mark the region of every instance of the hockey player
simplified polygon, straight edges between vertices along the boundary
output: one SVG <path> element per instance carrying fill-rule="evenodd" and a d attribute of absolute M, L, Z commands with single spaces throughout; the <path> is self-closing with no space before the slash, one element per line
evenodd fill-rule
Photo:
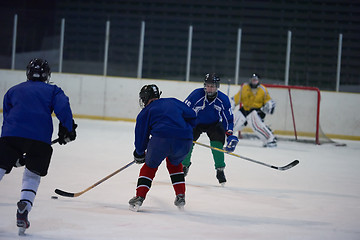
<path fill-rule="evenodd" d="M 137 211 L 145 199 L 159 166 L 165 158 L 167 166 L 176 196 L 174 203 L 177 207 L 182 208 L 185 204 L 185 181 L 181 163 L 192 146 L 192 129 L 195 123 L 196 115 L 194 111 L 182 102 L 174 98 L 160 98 L 161 93 L 156 85 L 144 85 L 139 94 L 139 104 L 143 108 L 137 116 L 135 130 L 135 149 L 133 153 L 135 162 L 139 164 L 144 164 L 140 170 L 136 191 L 136 196 L 129 200 L 130 210 Z"/>
<path fill-rule="evenodd" d="M 264 120 L 266 114 L 273 114 L 275 109 L 275 101 L 272 100 L 267 89 L 264 85 L 260 84 L 260 79 L 259 75 L 254 73 L 251 77 L 248 83 L 244 83 L 241 87 L 237 94 L 234 95 L 231 99 L 233 109 L 235 106 L 240 105 L 239 110 L 234 110 L 234 131 L 240 131 L 249 123 L 251 127 L 255 133 L 262 141 L 264 147 L 277 147 L 276 138 L 269 127 L 265 125 Z"/>
<path fill-rule="evenodd" d="M 0 182 L 4 175 L 10 173 L 13 167 L 25 166 L 22 181 L 22 188 L 20 196 L 20 200 L 17 204 L 18 209 L 16 215 L 20 236 L 30 225 L 28 218 L 28 214 L 31 210 L 40 182 L 41 177 L 46 177 L 52 154 L 51 139 L 53 131 L 53 122 L 51 114 L 55 113 L 60 122 L 59 124 L 58 143 L 63 144 L 75 140 L 76 136 L 75 128 L 77 126 L 74 121 L 68 98 L 60 88 L 55 85 L 48 85 L 51 73 L 48 61 L 34 58 L 30 61 L 26 69 L 27 81 L 21 83 L 10 88 L 4 96 L 3 105 L 3 122 L 0 143 Z"/>
<path fill-rule="evenodd" d="M 214 73 L 210 74 L 205 74 L 204 87 L 196 89 L 185 99 L 185 103 L 197 113 L 197 117 L 196 126 L 193 130 L 193 140 L 196 141 L 202 133 L 206 133 L 210 140 L 210 146 L 223 149 L 225 141 L 225 137 L 227 137 L 227 143 L 225 150 L 229 152 L 233 152 L 238 142 L 238 138 L 233 135 L 233 116 L 229 99 L 225 94 L 218 90 L 220 83 L 220 78 Z M 216 176 L 220 184 L 224 186 L 226 179 L 224 172 L 224 169 L 226 165 L 224 159 L 224 153 L 212 149 L 212 153 L 215 164 Z M 183 170 L 186 177 L 191 163 L 192 148 L 183 162 Z"/>

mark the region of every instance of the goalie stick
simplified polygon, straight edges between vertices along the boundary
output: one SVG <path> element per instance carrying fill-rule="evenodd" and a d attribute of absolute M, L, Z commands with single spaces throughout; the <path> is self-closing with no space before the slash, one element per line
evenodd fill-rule
<path fill-rule="evenodd" d="M 94 184 L 87 188 L 82 191 L 76 193 L 68 192 L 59 189 L 55 189 L 55 193 L 61 196 L 68 197 L 77 197 L 81 195 L 95 187 L 113 176 L 135 163 L 135 160 L 129 163 L 112 173 L 100 180 Z"/>
<path fill-rule="evenodd" d="M 225 150 L 210 146 L 199 142 L 193 141 L 193 143 L 215 150 L 221 152 L 237 157 L 248 161 L 252 162 L 268 167 L 282 171 L 287 170 L 299 164 L 299 160 L 295 160 L 290 163 L 286 165 L 281 167 L 275 166 L 262 162 L 246 157 L 238 155 L 234 153 L 225 151 Z"/>

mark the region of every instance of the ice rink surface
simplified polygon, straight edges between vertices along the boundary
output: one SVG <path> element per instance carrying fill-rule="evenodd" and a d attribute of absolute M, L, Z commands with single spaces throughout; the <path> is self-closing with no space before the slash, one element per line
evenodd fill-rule
<path fill-rule="evenodd" d="M 140 166 L 135 164 L 77 198 L 65 198 L 51 199 L 56 188 L 71 192 L 80 192 L 131 161 L 134 147 L 134 123 L 76 119 L 78 138 L 73 142 L 64 146 L 54 145 L 54 152 L 48 175 L 42 179 L 33 208 L 29 216 L 31 224 L 25 237 L 18 237 L 15 221 L 16 206 L 20 193 L 23 168 L 15 169 L 0 182 L 0 239 L 34 239 L 38 240 L 107 239 L 231 239 L 282 240 L 297 239 L 360 240 L 360 142 L 341 140 L 347 147 L 336 147 L 330 144 L 316 145 L 279 140 L 277 148 L 262 148 L 259 140 L 240 140 L 234 153 L 277 166 L 283 166 L 296 159 L 300 159 L 300 164 L 286 171 L 279 171 L 226 154 L 226 166 L 225 173 L 228 181 L 224 187 L 220 187 L 215 176 L 214 164 L 210 149 L 196 145 L 193 152 L 192 165 L 186 179 L 187 189 L 185 210 L 180 212 L 173 204 L 175 195 L 164 163 L 160 166 L 151 190 L 139 212 L 133 212 L 128 209 L 128 200 L 134 196 Z M 198 141 L 209 145 L 207 137 L 203 134 Z M 56 138 L 57 128 L 53 136 Z"/>

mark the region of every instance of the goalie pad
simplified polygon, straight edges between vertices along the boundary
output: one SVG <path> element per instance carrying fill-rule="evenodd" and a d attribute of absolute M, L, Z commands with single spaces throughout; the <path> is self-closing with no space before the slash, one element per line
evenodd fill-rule
<path fill-rule="evenodd" d="M 266 114 L 273 114 L 275 109 L 276 103 L 274 102 L 276 101 L 270 100 L 261 108 L 261 112 L 262 111 Z"/>
<path fill-rule="evenodd" d="M 247 119 L 252 129 L 255 133 L 264 143 L 273 141 L 274 140 L 274 136 L 270 129 L 268 128 L 259 116 L 256 111 L 257 110 L 253 110 L 247 117 Z"/>
<path fill-rule="evenodd" d="M 234 119 L 234 126 L 233 130 L 234 132 L 239 131 L 240 131 L 244 128 L 245 124 L 247 121 L 245 117 L 240 110 L 238 110 L 233 113 Z"/>

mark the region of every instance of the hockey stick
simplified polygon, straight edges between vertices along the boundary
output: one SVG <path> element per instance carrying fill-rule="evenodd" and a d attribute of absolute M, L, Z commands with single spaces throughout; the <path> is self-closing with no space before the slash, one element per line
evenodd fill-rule
<path fill-rule="evenodd" d="M 201 143 L 194 141 L 193 142 L 193 143 L 209 148 L 214 150 L 228 154 L 245 160 L 259 164 L 261 164 L 261 165 L 282 171 L 287 170 L 299 164 L 299 160 L 295 160 L 292 162 L 284 166 L 280 167 L 275 166 L 258 161 L 253 159 L 238 155 L 234 153 L 225 151 L 225 150 L 214 147 Z"/>
<path fill-rule="evenodd" d="M 135 163 L 135 160 L 133 160 L 133 161 L 127 164 L 109 175 L 105 177 L 89 187 L 82 191 L 75 193 L 67 192 L 59 189 L 55 189 L 55 193 L 62 196 L 67 197 L 77 197 L 92 189 L 93 188 L 102 183 L 113 176 L 130 166 Z"/>

